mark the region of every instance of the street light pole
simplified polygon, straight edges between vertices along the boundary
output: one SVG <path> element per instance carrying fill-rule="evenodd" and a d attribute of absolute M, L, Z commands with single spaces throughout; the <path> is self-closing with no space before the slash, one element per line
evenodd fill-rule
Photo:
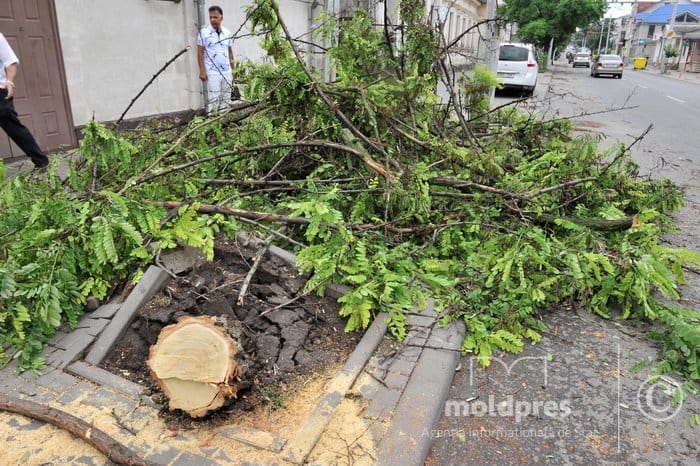
<path fill-rule="evenodd" d="M 669 30 L 664 32 L 662 44 L 662 73 L 666 73 L 666 51 L 665 53 L 666 37 L 668 35 L 673 36 L 673 30 L 675 26 L 675 19 L 677 14 L 678 8 L 678 0 L 675 0 L 669 25 Z"/>

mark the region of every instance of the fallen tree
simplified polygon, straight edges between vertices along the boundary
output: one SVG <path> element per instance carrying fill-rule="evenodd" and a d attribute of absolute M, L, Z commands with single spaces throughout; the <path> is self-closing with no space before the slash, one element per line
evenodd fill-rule
<path fill-rule="evenodd" d="M 352 290 L 340 300 L 348 331 L 363 329 L 379 310 L 390 313 L 389 328 L 397 338 L 405 337 L 406 311 L 434 295 L 445 323 L 461 318 L 469 331 L 462 347 L 487 365 L 494 350 L 521 351 L 526 340 L 537 342 L 546 327 L 540 312 L 567 301 L 605 317 L 638 318 L 657 323 L 666 368 L 681 371 L 691 380 L 699 380 L 700 340 L 696 312 L 669 304 L 678 298 L 684 267 L 698 267 L 698 254 L 660 245 L 661 236 L 674 228 L 669 214 L 684 203 L 682 189 L 667 180 L 640 180 L 628 147 L 621 144 L 602 154 L 591 137 L 575 137 L 568 119 L 548 120 L 510 108 L 488 109 L 487 91 L 498 82 L 481 69 L 460 79 L 450 73 L 441 43 L 419 0 L 402 0 L 403 42 L 398 50 L 361 10 L 343 25 L 330 19 L 319 33 L 343 39 L 327 48 L 338 79 L 330 83 L 306 67 L 303 55 L 284 26 L 275 1 L 256 0 L 248 13 L 251 30 L 258 32 L 273 64 L 247 65 L 240 78 L 253 105 L 238 106 L 212 119 L 195 118 L 186 128 L 162 131 L 146 126 L 138 133 L 116 133 L 92 121 L 86 126 L 83 145 L 84 165 L 76 165 L 64 185 L 52 175 L 47 183 L 4 182 L 0 285 L 2 342 L 20 362 L 20 368 L 39 367 L 40 344 L 64 321 L 75 325 L 87 296 L 105 297 L 152 260 L 157 251 L 184 242 L 212 254 L 215 234 L 233 234 L 252 225 L 269 235 L 273 223 L 285 223 L 285 235 L 298 246 L 298 266 L 310 275 L 305 291 L 322 292 L 328 282 L 346 283 Z M 447 102 L 438 101 L 436 87 L 441 78 L 452 91 Z"/>

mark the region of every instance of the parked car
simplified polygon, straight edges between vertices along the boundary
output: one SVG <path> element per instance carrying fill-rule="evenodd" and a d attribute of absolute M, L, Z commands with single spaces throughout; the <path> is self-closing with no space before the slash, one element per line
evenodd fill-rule
<path fill-rule="evenodd" d="M 500 45 L 499 54 L 499 58 L 497 70 L 497 76 L 504 89 L 518 89 L 523 91 L 528 95 L 533 95 L 537 81 L 539 67 L 534 54 L 533 47 L 528 44 L 505 43 Z"/>
<path fill-rule="evenodd" d="M 597 77 L 601 75 L 609 75 L 619 79 L 622 79 L 623 67 L 623 61 L 621 57 L 617 55 L 600 55 L 595 61 L 591 67 L 591 71 L 590 73 L 592 77 Z"/>
<path fill-rule="evenodd" d="M 590 67 L 591 65 L 591 58 L 590 54 L 586 53 L 577 53 L 574 57 L 572 66 L 575 68 L 580 66 L 583 67 Z"/>

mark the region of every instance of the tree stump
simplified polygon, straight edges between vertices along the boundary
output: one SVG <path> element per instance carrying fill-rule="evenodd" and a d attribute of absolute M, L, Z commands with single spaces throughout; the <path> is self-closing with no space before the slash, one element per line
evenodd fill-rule
<path fill-rule="evenodd" d="M 225 404 L 227 399 L 235 398 L 241 378 L 241 367 L 236 361 L 239 345 L 214 318 L 206 316 L 198 317 L 182 317 L 174 324 L 166 327 L 161 331 L 157 343 L 150 348 L 148 366 L 152 376 L 168 398 L 170 410 L 179 409 L 184 411 L 194 418 L 201 417 Z"/>

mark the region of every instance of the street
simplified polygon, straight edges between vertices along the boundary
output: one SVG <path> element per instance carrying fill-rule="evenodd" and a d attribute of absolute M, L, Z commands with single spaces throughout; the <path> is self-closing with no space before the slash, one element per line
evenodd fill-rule
<path fill-rule="evenodd" d="M 700 133 L 694 130 L 694 123 L 700 116 L 700 80 L 696 83 L 682 81 L 626 68 L 622 80 L 606 77 L 592 78 L 587 68 L 572 68 L 561 62 L 556 64 L 549 92 L 541 86 L 536 90 L 536 99 L 545 100 L 540 106 L 543 116 L 556 117 L 574 116 L 575 126 L 606 136 L 603 147 L 608 146 L 617 139 L 630 143 L 645 130 L 650 123 L 654 125 L 652 132 L 632 150 L 636 160 L 640 163 L 642 175 L 653 171 L 654 175 L 665 177 L 684 184 L 690 180 L 690 170 L 700 168 L 700 155 L 697 151 L 700 141 Z M 500 105 L 512 100 L 512 96 L 498 96 L 494 105 Z M 659 164 L 668 163 L 658 172 Z"/>
<path fill-rule="evenodd" d="M 462 357 L 436 430 L 424 433 L 434 441 L 426 465 L 478 464 L 698 464 L 700 442 L 696 429 L 688 425 L 689 416 L 700 411 L 697 394 L 674 406 L 667 392 L 680 384 L 673 376 L 654 386 L 649 380 L 659 346 L 644 336 L 644 328 L 625 321 L 604 320 L 580 310 L 562 307 L 542 316 L 549 329 L 537 345 L 527 345 L 520 355 L 496 353 L 490 367 L 483 369 L 469 356 Z M 668 246 L 700 250 L 700 153 L 700 134 L 696 123 L 700 114 L 700 82 L 685 82 L 626 67 L 622 79 L 590 77 L 588 68 L 573 69 L 561 61 L 554 66 L 550 87 L 537 85 L 534 102 L 519 103 L 523 109 L 548 117 L 572 117 L 578 134 L 600 137 L 602 151 L 620 141 L 629 146 L 652 123 L 653 131 L 631 148 L 634 159 L 640 164 L 640 176 L 671 179 L 685 187 L 689 204 L 675 217 L 681 231 L 667 237 Z M 688 271 L 689 284 L 681 290 L 685 305 L 700 310 L 700 283 L 698 275 Z M 504 105 L 518 96 L 498 95 L 493 106 Z"/>

